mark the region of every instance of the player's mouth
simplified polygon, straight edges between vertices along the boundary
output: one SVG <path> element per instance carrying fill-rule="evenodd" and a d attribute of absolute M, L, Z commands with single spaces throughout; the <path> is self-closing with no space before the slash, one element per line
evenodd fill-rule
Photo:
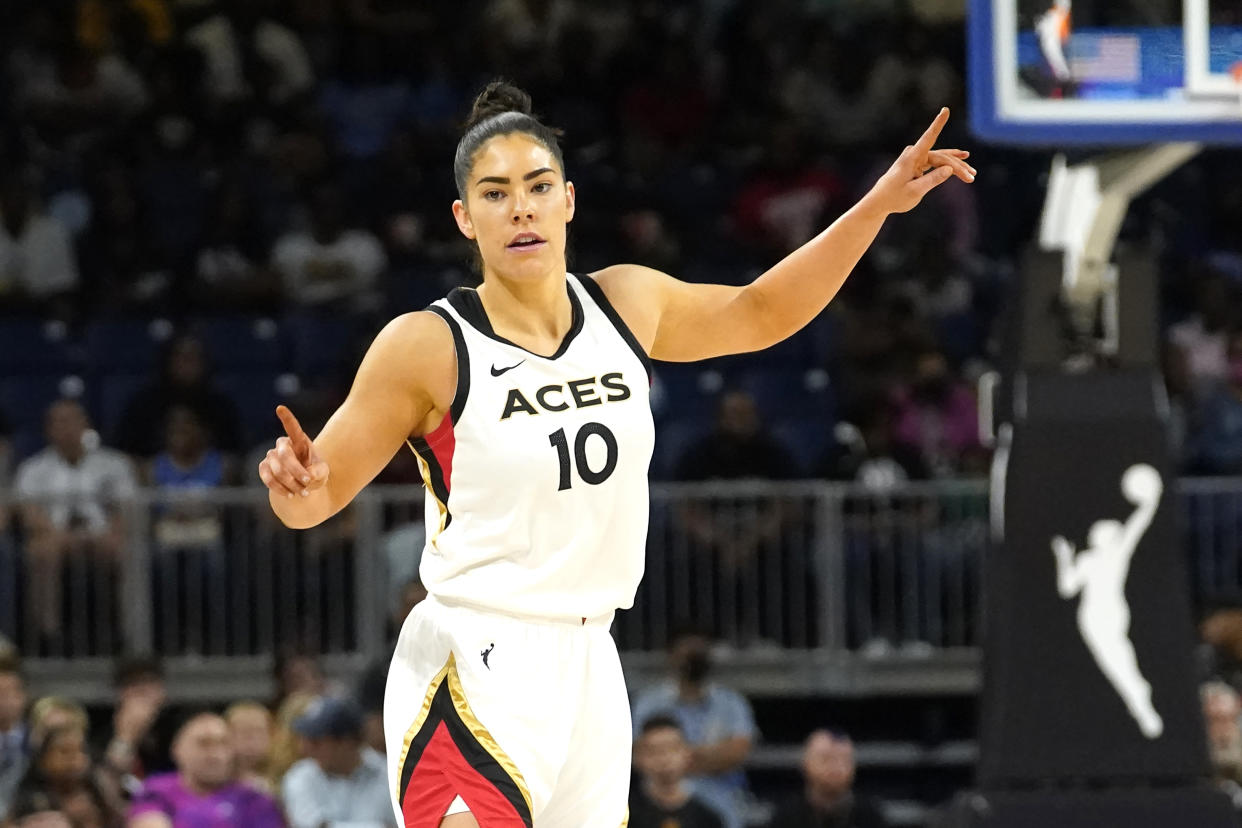
<path fill-rule="evenodd" d="M 506 246 L 508 250 L 518 253 L 524 253 L 538 251 L 547 245 L 547 241 L 537 234 L 532 232 L 527 231 L 519 234 L 512 239 Z"/>

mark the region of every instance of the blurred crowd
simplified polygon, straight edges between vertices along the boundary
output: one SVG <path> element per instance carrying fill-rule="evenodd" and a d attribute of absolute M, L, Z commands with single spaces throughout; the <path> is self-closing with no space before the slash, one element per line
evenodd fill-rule
<path fill-rule="evenodd" d="M 907 0 L 880 3 L 710 0 L 471 0 L 433 8 L 401 0 L 18 0 L 7 11 L 0 107 L 0 315 L 56 321 L 61 342 L 88 335 L 105 320 L 162 320 L 166 331 L 193 330 L 203 318 L 334 320 L 338 359 L 307 363 L 300 351 L 324 339 L 318 327 L 280 351 L 279 338 L 256 341 L 255 364 L 332 400 L 343 394 L 360 349 L 385 320 L 472 282 L 469 248 L 447 210 L 454 193 L 448 164 L 469 99 L 485 80 L 504 74 L 532 91 L 538 112 L 565 132 L 566 163 L 584 206 L 572 228 L 572 268 L 587 271 L 619 260 L 652 265 L 689 280 L 743 283 L 808 239 L 854 202 L 942 104 L 956 110 L 942 143 L 972 148 L 982 176 L 974 188 L 950 182 L 916 213 L 892 219 L 837 301 L 800 341 L 766 356 L 721 362 L 719 385 L 749 394 L 791 462 L 759 476 L 819 476 L 876 481 L 980 474 L 988 461 L 976 436 L 972 381 L 998 357 L 997 327 L 1038 214 L 1047 155 L 977 146 L 966 129 L 962 4 Z M 1175 175 L 1131 211 L 1121 243 L 1140 246 L 1162 264 L 1168 344 L 1165 363 L 1177 418 L 1178 451 L 1192 474 L 1242 472 L 1242 358 L 1230 341 L 1239 328 L 1238 166 L 1211 152 Z M 148 459 L 167 422 L 137 404 L 120 408 L 117 371 L 91 371 L 81 395 L 110 444 Z M 711 418 L 674 387 L 662 397 L 667 476 L 729 476 L 711 449 L 693 453 L 684 433 L 709 429 Z M 229 387 L 195 408 L 211 449 L 240 452 L 268 438 L 274 420 L 239 429 L 226 409 L 258 402 Z M 87 339 L 91 366 L 107 365 L 114 338 Z M 784 409 L 802 393 L 822 402 L 790 418 Z M 775 363 L 784 382 L 756 382 Z M 40 441 L 26 434 L 17 454 L 29 455 Z M 718 444 L 735 434 L 722 417 Z M 0 410 L 18 393 L 0 389 Z M 675 372 L 666 387 L 694 382 Z"/>
<path fill-rule="evenodd" d="M 345 824 L 359 828 L 395 828 L 389 788 L 382 715 L 384 663 L 378 661 L 354 688 L 327 680 L 314 657 L 293 652 L 275 664 L 272 699 L 235 701 L 224 708 L 173 704 L 159 660 L 125 659 L 116 664 L 111 705 L 90 709 L 63 695 L 31 699 L 16 651 L 0 646 L 0 825 L 4 828 L 275 828 L 314 828 Z M 836 825 L 846 828 L 886 828 L 881 804 L 854 792 L 855 762 L 853 740 L 840 730 L 817 729 L 808 736 L 800 758 L 805 787 L 769 802 L 752 796 L 743 768 L 760 735 L 748 700 L 711 676 L 711 641 L 690 629 L 674 636 L 667 679 L 640 691 L 633 700 L 635 747 L 629 823 L 636 828 L 739 828 L 749 825 L 795 828 Z"/>
<path fill-rule="evenodd" d="M 818 477 L 888 492 L 906 481 L 982 475 L 990 458 L 978 437 L 973 381 L 998 359 L 1006 302 L 1039 215 L 1049 154 L 979 146 L 967 131 L 962 3 L 910 0 L 458 0 L 9 0 L 0 42 L 0 336 L 20 346 L 0 348 L 0 489 L 17 491 L 17 509 L 0 502 L 0 630 L 22 593 L 33 654 L 61 652 L 65 561 L 88 558 L 102 580 L 122 553 L 126 529 L 118 502 L 143 485 L 187 492 L 253 482 L 254 452 L 275 437 L 274 402 L 291 402 L 312 434 L 344 394 L 360 351 L 383 322 L 478 279 L 451 217 L 451 158 L 470 98 L 498 74 L 530 90 L 538 113 L 559 128 L 581 209 L 571 228 L 571 268 L 582 272 L 623 260 L 650 265 L 687 280 L 744 284 L 845 211 L 944 104 L 955 111 L 942 143 L 971 149 L 981 178 L 973 188 L 950 181 L 920 211 L 892 219 L 837 299 L 807 331 L 768 353 L 692 366 L 657 366 L 653 394 L 661 440 L 652 474 L 677 479 Z M 224 800 L 251 824 L 315 825 L 337 818 L 311 809 L 328 788 L 380 802 L 373 708 L 315 680 L 268 701 L 219 710 L 166 712 L 159 669 L 150 665 L 118 673 L 115 717 L 99 724 L 71 699 L 26 701 L 17 662 L 0 663 L 0 797 L 21 827 L 166 825 L 167 808 L 211 808 Z M 1120 240 L 1158 262 L 1174 452 L 1189 475 L 1242 475 L 1242 166 L 1226 152 L 1206 152 L 1135 204 Z M 675 658 L 683 676 L 637 705 L 634 825 L 734 825 L 738 771 L 757 734 L 743 698 L 707 689 L 693 653 Z M 882 825 L 850 793 L 853 749 L 844 734 L 817 730 L 805 744 L 806 790 L 773 825 L 830 824 Z M 688 511 L 677 516 L 695 544 L 738 558 L 738 545 L 781 544 L 797 518 L 765 511 L 741 532 Z M 189 501 L 154 513 L 153 537 L 165 549 L 218 549 L 227 529 L 216 514 Z M 1215 687 L 1208 717 L 1237 719 L 1237 697 Z M 400 456 L 380 481 L 420 483 L 412 456 Z M 1221 757 L 1242 755 L 1222 734 Z"/>

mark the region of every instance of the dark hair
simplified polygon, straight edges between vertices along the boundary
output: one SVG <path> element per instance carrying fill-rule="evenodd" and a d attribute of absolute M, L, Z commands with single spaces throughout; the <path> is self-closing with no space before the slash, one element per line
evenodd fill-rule
<path fill-rule="evenodd" d="M 673 716 L 666 714 L 656 714 L 645 719 L 640 729 L 640 736 L 644 736 L 653 731 L 664 729 L 673 729 L 684 736 L 684 731 L 680 724 Z"/>
<path fill-rule="evenodd" d="M 192 723 L 201 718 L 207 718 L 224 719 L 218 707 L 204 704 L 198 704 L 180 709 L 170 717 L 171 724 L 168 747 L 179 738 L 184 730 Z"/>
<path fill-rule="evenodd" d="M 15 653 L 11 653 L 0 650 L 0 675 L 15 675 L 19 678 L 24 678 L 20 659 Z"/>
<path fill-rule="evenodd" d="M 547 126 L 532 114 L 532 101 L 527 93 L 504 80 L 497 80 L 488 84 L 475 99 L 471 113 L 464 126 L 464 133 L 457 146 L 454 163 L 454 176 L 459 197 L 465 201 L 468 176 L 478 150 L 489 140 L 498 136 L 520 133 L 530 136 L 549 150 L 563 174 L 565 166 L 559 142 L 561 131 Z"/>
<path fill-rule="evenodd" d="M 129 657 L 118 662 L 114 670 L 113 681 L 115 689 L 124 689 L 132 686 L 150 681 L 161 681 L 165 678 L 161 662 L 157 658 L 149 657 Z"/>

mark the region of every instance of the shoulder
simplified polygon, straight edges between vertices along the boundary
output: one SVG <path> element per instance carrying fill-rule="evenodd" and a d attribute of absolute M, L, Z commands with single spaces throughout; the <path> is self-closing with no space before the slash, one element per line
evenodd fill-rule
<path fill-rule="evenodd" d="M 48 447 L 22 461 L 16 468 L 16 484 L 19 488 L 25 485 L 31 485 L 38 481 L 39 477 L 47 473 L 54 463 L 53 450 Z"/>
<path fill-rule="evenodd" d="M 424 378 L 431 372 L 443 371 L 452 365 L 455 357 L 455 338 L 446 321 L 432 311 L 418 311 L 401 315 L 390 321 L 377 335 L 371 345 L 364 364 L 372 370 L 379 370 L 387 374 L 401 374 Z"/>
<path fill-rule="evenodd" d="M 673 278 L 662 272 L 645 266 L 633 264 L 618 264 L 587 274 L 584 278 L 592 281 L 600 287 L 608 299 L 612 302 L 622 301 L 632 296 L 641 295 L 646 288 L 671 280 Z"/>
<path fill-rule="evenodd" d="M 286 773 L 282 783 L 284 787 L 304 785 L 310 783 L 317 777 L 321 775 L 318 766 L 312 758 L 304 758 L 295 762 Z"/>
<path fill-rule="evenodd" d="M 363 762 L 365 767 L 374 772 L 382 773 L 386 776 L 388 770 L 386 758 L 378 752 L 370 748 L 365 748 L 362 753 Z"/>
<path fill-rule="evenodd" d="M 102 469 L 109 471 L 132 471 L 132 462 L 129 456 L 118 450 L 107 447 L 100 447 L 90 454 L 93 463 Z"/>

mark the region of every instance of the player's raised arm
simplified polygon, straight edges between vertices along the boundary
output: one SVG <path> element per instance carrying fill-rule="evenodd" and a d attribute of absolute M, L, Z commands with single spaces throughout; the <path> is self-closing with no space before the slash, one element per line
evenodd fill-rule
<path fill-rule="evenodd" d="M 271 507 L 284 524 L 294 529 L 317 525 L 342 509 L 382 470 L 410 436 L 423 434 L 435 427 L 451 403 L 455 385 L 454 341 L 445 323 L 431 313 L 411 313 L 391 321 L 377 337 L 361 364 L 348 397 L 313 440 L 303 431 L 294 414 L 282 405 L 277 411 L 286 431 L 259 465 L 259 477 L 268 488 Z"/>
<path fill-rule="evenodd" d="M 912 210 L 928 192 L 954 176 L 970 184 L 977 173 L 965 160 L 970 153 L 954 149 L 935 150 L 935 143 L 950 115 L 944 108 L 916 144 L 908 146 L 863 199 L 828 228 L 745 287 L 684 283 L 657 271 L 632 265 L 620 265 L 598 272 L 595 277 L 653 358 L 670 361 L 693 361 L 726 354 L 760 350 L 781 341 L 805 326 L 829 303 L 873 241 L 888 215 Z"/>

